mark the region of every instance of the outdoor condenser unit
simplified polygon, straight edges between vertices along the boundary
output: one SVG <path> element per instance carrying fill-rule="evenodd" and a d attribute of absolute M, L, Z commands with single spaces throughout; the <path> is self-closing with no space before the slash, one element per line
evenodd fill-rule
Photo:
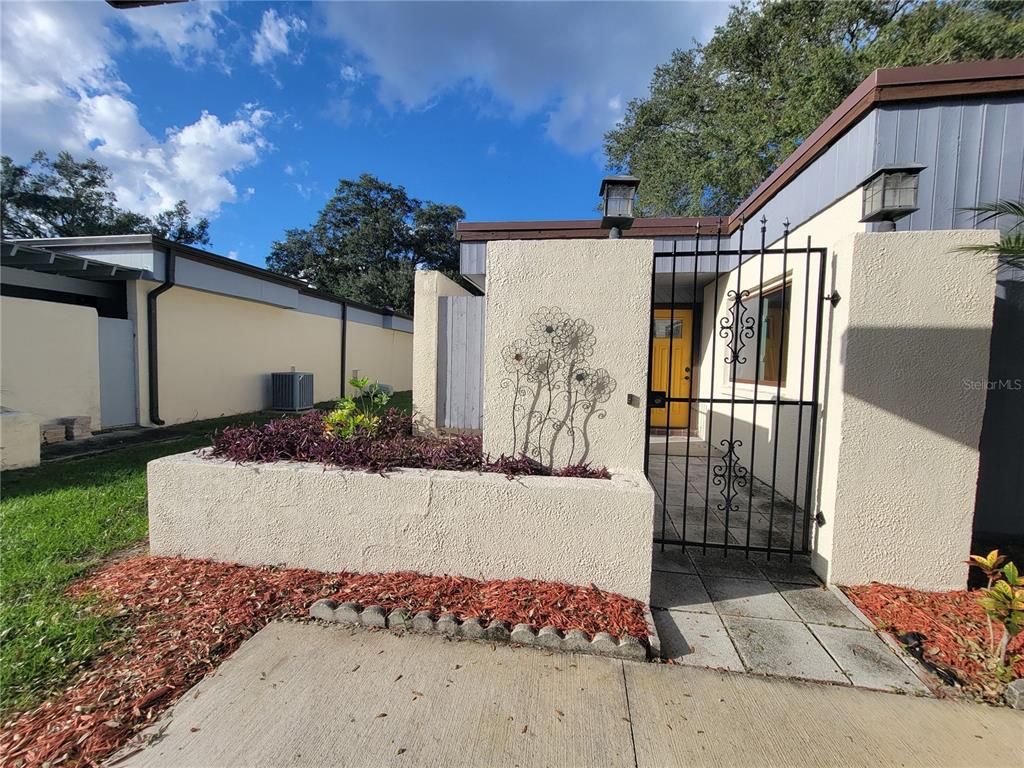
<path fill-rule="evenodd" d="M 314 400 L 313 373 L 292 371 L 271 373 L 272 395 L 272 409 L 283 411 L 301 411 L 313 408 Z"/>

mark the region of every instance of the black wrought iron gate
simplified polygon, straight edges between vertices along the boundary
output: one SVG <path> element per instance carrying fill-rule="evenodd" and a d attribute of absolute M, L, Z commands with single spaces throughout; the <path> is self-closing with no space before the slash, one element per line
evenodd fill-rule
<path fill-rule="evenodd" d="M 766 248 L 766 221 L 762 219 L 757 247 L 744 246 L 744 226 L 729 236 L 721 229 L 688 238 L 683 249 L 676 240 L 670 252 L 657 252 L 653 258 L 648 385 L 646 470 L 656 493 L 655 541 L 664 547 L 674 545 L 708 551 L 794 555 L 809 550 L 814 502 L 814 466 L 818 424 L 824 303 L 835 298 L 825 295 L 826 250 L 812 247 L 809 238 L 799 245 L 792 244 L 787 224 L 778 246 Z"/>

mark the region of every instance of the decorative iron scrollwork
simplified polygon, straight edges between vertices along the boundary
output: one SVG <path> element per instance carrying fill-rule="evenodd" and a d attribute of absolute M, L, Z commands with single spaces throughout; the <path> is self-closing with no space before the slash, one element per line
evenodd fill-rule
<path fill-rule="evenodd" d="M 726 340 L 726 355 L 724 361 L 726 365 L 745 364 L 747 360 L 741 353 L 745 345 L 746 340 L 753 338 L 756 333 L 756 318 L 748 309 L 743 300 L 749 298 L 750 290 L 729 290 L 726 295 L 727 299 L 731 302 L 728 312 L 720 321 L 719 336 Z"/>
<path fill-rule="evenodd" d="M 734 512 L 739 511 L 739 506 L 734 503 L 739 488 L 746 487 L 748 482 L 748 470 L 741 462 L 736 449 L 743 444 L 741 440 L 734 440 L 722 439 L 719 444 L 725 449 L 721 464 L 715 464 L 712 468 L 712 483 L 719 488 L 724 502 L 717 504 L 717 510 L 724 512 Z"/>
<path fill-rule="evenodd" d="M 503 365 L 507 374 L 500 387 L 512 389 L 512 454 L 524 454 L 552 467 L 560 439 L 568 442 L 568 463 L 587 461 L 590 450 L 589 428 L 593 418 L 604 419 L 607 412 L 597 406 L 610 400 L 617 383 L 606 369 L 592 367 L 589 362 L 597 345 L 593 326 L 584 320 L 571 317 L 559 308 L 542 306 L 532 315 L 525 336 L 509 343 L 502 350 Z"/>

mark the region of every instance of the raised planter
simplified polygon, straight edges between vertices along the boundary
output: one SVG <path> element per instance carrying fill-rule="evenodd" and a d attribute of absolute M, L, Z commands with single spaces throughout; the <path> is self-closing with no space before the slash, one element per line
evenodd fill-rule
<path fill-rule="evenodd" d="M 589 585 L 649 603 L 654 494 L 646 478 L 638 472 L 615 473 L 610 480 L 529 476 L 510 480 L 501 474 L 410 469 L 398 469 L 383 475 L 291 462 L 240 465 L 221 460 L 209 460 L 190 452 L 156 459 L 148 464 L 150 544 L 152 554 L 307 568 L 324 571 L 380 572 L 413 571 L 430 575 L 460 575 L 483 579 L 526 578 Z"/>

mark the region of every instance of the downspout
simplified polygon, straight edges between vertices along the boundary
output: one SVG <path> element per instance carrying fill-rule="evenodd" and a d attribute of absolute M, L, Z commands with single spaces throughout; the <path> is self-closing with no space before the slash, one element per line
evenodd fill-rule
<path fill-rule="evenodd" d="M 346 369 L 347 339 L 347 303 L 342 300 L 341 307 L 341 340 L 340 363 L 340 393 L 339 398 L 345 398 Z"/>
<path fill-rule="evenodd" d="M 166 424 L 159 416 L 158 351 L 157 298 L 175 285 L 175 258 L 173 250 L 168 248 L 165 254 L 165 278 L 163 283 L 147 294 L 148 378 L 149 400 L 149 421 L 159 426 Z"/>

